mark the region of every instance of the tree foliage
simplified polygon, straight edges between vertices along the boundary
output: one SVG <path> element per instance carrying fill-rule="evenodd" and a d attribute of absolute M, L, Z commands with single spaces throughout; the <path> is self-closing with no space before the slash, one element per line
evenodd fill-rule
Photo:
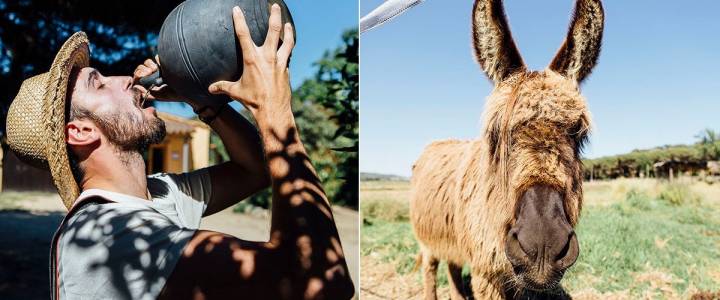
<path fill-rule="evenodd" d="M 331 203 L 354 207 L 358 206 L 358 83 L 358 36 L 356 28 L 344 32 L 342 36 L 342 46 L 324 53 L 323 57 L 314 64 L 319 68 L 314 77 L 306 80 L 293 91 L 292 105 L 297 126 L 305 147 L 322 182 Z M 266 190 L 250 198 L 249 203 L 257 206 L 268 207 L 271 196 L 270 191 Z M 246 117 L 251 117 L 246 113 Z"/>
<path fill-rule="evenodd" d="M 633 177 L 644 172 L 652 173 L 654 164 L 662 162 L 675 162 L 687 165 L 702 165 L 709 161 L 720 160 L 720 135 L 711 129 L 706 129 L 695 136 L 698 140 L 695 144 L 687 145 L 669 145 L 643 150 L 634 150 L 630 153 L 583 160 L 586 176 L 589 179 L 589 172 L 592 172 L 595 179 L 599 179 L 621 177 Z"/>
<path fill-rule="evenodd" d="M 130 75 L 137 64 L 154 54 L 158 32 L 166 15 L 182 1 L 178 0 L 132 1 L 57 0 L 0 0 L 0 135 L 4 134 L 5 116 L 8 108 L 24 79 L 48 70 L 58 48 L 75 31 L 85 31 L 91 43 L 91 65 L 106 74 L 115 75 L 119 74 Z"/>
<path fill-rule="evenodd" d="M 701 132 L 696 136 L 702 157 L 707 160 L 716 160 L 720 159 L 720 134 L 712 129 L 708 128 Z"/>

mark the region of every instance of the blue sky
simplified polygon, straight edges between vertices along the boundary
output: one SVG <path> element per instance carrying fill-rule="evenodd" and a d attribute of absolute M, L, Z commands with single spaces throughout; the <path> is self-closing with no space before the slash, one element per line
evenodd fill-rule
<path fill-rule="evenodd" d="M 297 42 L 293 52 L 290 69 L 291 77 L 291 85 L 295 87 L 299 86 L 305 78 L 312 77 L 317 69 L 311 65 L 321 57 L 326 50 L 333 49 L 341 45 L 341 33 L 347 29 L 358 27 L 358 3 L 354 0 L 314 0 L 310 1 L 296 0 L 284 0 L 292 14 L 297 34 Z M 172 103 L 170 104 L 161 103 L 158 109 L 187 117 L 195 116 L 189 106 Z M 236 102 L 232 104 L 237 110 L 242 106 Z"/>
<path fill-rule="evenodd" d="M 591 158 L 668 144 L 693 143 L 696 134 L 705 128 L 720 129 L 720 37 L 720 22 L 717 18 L 720 2 L 709 0 L 688 1 L 613 0 L 604 2 L 606 21 L 602 54 L 593 74 L 581 88 L 587 100 L 593 119 L 594 131 L 584 156 Z M 427 144 L 434 140 L 449 138 L 471 139 L 480 135 L 481 114 L 486 96 L 491 92 L 491 85 L 473 58 L 470 43 L 470 17 L 473 1 L 427 1 L 394 20 L 361 36 L 361 120 L 361 171 L 409 175 L 412 164 Z M 544 69 L 565 37 L 574 1 L 530 1 L 506 0 L 505 5 L 514 38 L 527 65 L 532 69 Z M 361 0 L 361 15 L 365 14 L 380 4 L 382 0 Z"/>

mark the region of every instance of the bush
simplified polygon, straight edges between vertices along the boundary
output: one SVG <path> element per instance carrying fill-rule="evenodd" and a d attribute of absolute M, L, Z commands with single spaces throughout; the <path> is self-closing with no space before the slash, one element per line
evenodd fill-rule
<path fill-rule="evenodd" d="M 407 222 L 409 219 L 409 211 L 408 204 L 406 199 L 395 199 L 386 198 L 382 199 L 363 199 L 361 210 L 364 218 L 378 219 L 390 222 L 398 222 L 402 221 Z"/>
<path fill-rule="evenodd" d="M 632 188 L 626 192 L 625 196 L 625 200 L 631 207 L 641 209 L 647 209 L 651 208 L 650 198 L 648 194 L 644 191 L 634 188 Z"/>
<path fill-rule="evenodd" d="M 687 186 L 682 184 L 675 183 L 671 183 L 663 186 L 661 191 L 659 195 L 659 198 L 666 201 L 671 204 L 677 206 L 688 204 L 694 205 L 700 203 L 700 197 L 695 193 Z"/>

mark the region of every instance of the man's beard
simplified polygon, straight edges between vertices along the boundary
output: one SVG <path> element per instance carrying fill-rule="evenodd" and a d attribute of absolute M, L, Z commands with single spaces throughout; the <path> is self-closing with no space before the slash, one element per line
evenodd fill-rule
<path fill-rule="evenodd" d="M 150 145 L 162 142 L 166 134 L 166 130 L 164 121 L 157 117 L 150 120 L 129 112 L 117 112 L 90 116 L 93 120 L 106 136 L 108 140 L 119 148 L 119 150 L 127 152 L 141 152 L 147 149 Z"/>

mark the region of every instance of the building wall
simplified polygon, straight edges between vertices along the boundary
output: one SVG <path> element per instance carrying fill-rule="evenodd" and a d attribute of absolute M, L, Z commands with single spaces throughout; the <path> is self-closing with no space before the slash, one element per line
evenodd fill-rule
<path fill-rule="evenodd" d="M 192 135 L 191 149 L 192 157 L 192 170 L 203 168 L 208 166 L 209 162 L 209 154 L 210 132 L 209 128 L 196 127 Z"/>
<path fill-rule="evenodd" d="M 185 142 L 187 136 L 183 135 L 169 135 L 165 138 L 167 139 L 166 145 L 165 160 L 166 172 L 173 173 L 181 173 L 186 171 L 183 168 L 183 145 Z M 192 166 L 192 161 L 190 161 L 189 166 Z M 188 159 L 192 160 L 192 154 Z"/>
<path fill-rule="evenodd" d="M 23 162 L 11 151 L 7 151 L 2 159 L 0 172 L 3 179 L 1 189 L 4 191 L 34 191 L 57 192 L 52 180 L 49 170 L 37 168 L 29 165 Z"/>
<path fill-rule="evenodd" d="M 162 149 L 163 160 L 163 165 L 162 172 L 173 173 L 181 173 L 207 167 L 209 163 L 209 144 L 210 130 L 205 128 L 198 128 L 191 134 L 168 134 L 162 143 L 152 145 L 147 156 L 147 172 L 151 174 L 153 169 L 158 169 L 153 166 L 154 156 L 157 152 L 152 149 Z M 187 155 L 187 168 L 183 165 L 184 155 Z"/>

